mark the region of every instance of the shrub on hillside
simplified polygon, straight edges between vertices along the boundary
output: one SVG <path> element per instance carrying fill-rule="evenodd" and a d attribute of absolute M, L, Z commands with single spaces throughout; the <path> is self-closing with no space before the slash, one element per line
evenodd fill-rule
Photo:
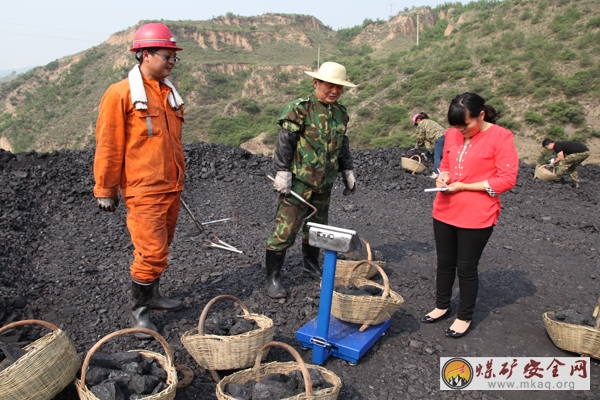
<path fill-rule="evenodd" d="M 359 108 L 356 112 L 359 118 L 369 118 L 371 117 L 373 113 L 371 109 L 369 108 Z"/>
<path fill-rule="evenodd" d="M 600 28 L 600 16 L 597 16 L 592 18 L 587 22 L 586 27 L 591 29 L 596 28 Z"/>
<path fill-rule="evenodd" d="M 500 118 L 497 123 L 501 126 L 511 131 L 516 134 L 521 128 L 521 124 L 517 121 L 513 119 L 509 118 Z"/>
<path fill-rule="evenodd" d="M 43 67 L 48 71 L 52 71 L 58 69 L 59 65 L 58 61 L 56 60 L 45 65 L 47 66 Z"/>
<path fill-rule="evenodd" d="M 473 64 L 468 60 L 458 60 L 460 61 L 455 61 L 447 62 L 441 65 L 438 68 L 439 71 L 449 73 L 455 71 L 462 71 L 467 70 L 471 68 Z"/>
<path fill-rule="evenodd" d="M 546 99 L 550 96 L 552 92 L 549 88 L 545 87 L 539 87 L 534 90 L 534 91 L 532 95 L 533 99 L 538 101 Z"/>
<path fill-rule="evenodd" d="M 401 97 L 403 93 L 400 89 L 396 88 L 390 88 L 387 92 L 387 99 L 391 100 L 395 100 Z"/>
<path fill-rule="evenodd" d="M 527 93 L 529 80 L 527 79 L 526 75 L 520 72 L 516 72 L 509 75 L 507 80 L 498 86 L 498 94 L 512 97 L 524 95 Z"/>
<path fill-rule="evenodd" d="M 406 133 L 400 132 L 394 132 L 391 136 L 385 137 L 376 138 L 372 139 L 369 144 L 371 148 L 399 147 L 406 148 L 414 146 L 415 139 Z"/>
<path fill-rule="evenodd" d="M 594 78 L 590 72 L 586 70 L 582 71 L 579 71 L 570 76 L 563 78 L 562 85 L 563 91 L 567 96 L 572 97 L 583 94 L 587 93 L 593 86 Z"/>
<path fill-rule="evenodd" d="M 585 115 L 582 107 L 577 101 L 571 101 L 567 103 L 560 101 L 546 103 L 546 111 L 543 113 L 548 116 L 553 121 L 563 123 L 563 124 L 570 123 L 576 126 L 581 126 L 585 121 Z"/>
<path fill-rule="evenodd" d="M 397 75 L 395 74 L 391 74 L 383 77 L 379 83 L 377 85 L 380 91 L 386 89 L 390 86 L 397 81 Z"/>
<path fill-rule="evenodd" d="M 554 124 L 552 124 L 547 128 L 545 137 L 546 136 L 547 136 L 551 138 L 557 138 L 563 140 L 567 139 L 566 138 L 564 128 L 563 126 Z"/>
<path fill-rule="evenodd" d="M 525 122 L 529 125 L 533 125 L 542 126 L 544 123 L 544 119 L 542 115 L 536 112 L 528 110 L 524 112 L 524 114 Z"/>
<path fill-rule="evenodd" d="M 550 160 L 550 159 L 555 158 L 554 152 L 550 150 L 543 148 L 537 160 L 537 164 L 540 165 L 545 165 L 549 164 Z"/>
<path fill-rule="evenodd" d="M 559 14 L 554 17 L 549 26 L 555 33 L 560 33 L 569 30 L 571 26 L 577 22 L 581 16 L 580 12 L 574 7 L 569 7 Z"/>

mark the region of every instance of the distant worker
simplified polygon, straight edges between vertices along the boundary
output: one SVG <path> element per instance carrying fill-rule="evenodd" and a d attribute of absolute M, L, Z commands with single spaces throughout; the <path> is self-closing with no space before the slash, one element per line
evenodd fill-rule
<path fill-rule="evenodd" d="M 184 185 L 185 164 L 182 143 L 182 126 L 184 119 L 183 100 L 167 78 L 178 61 L 177 51 L 181 51 L 168 27 L 158 22 L 142 25 L 136 32 L 131 50 L 139 62 L 129 73 L 129 77 L 110 86 L 101 100 L 96 129 L 96 147 L 94 167 L 95 184 L 94 192 L 99 208 L 113 213 L 119 204 L 118 194 L 119 190 L 127 208 L 127 224 L 134 249 L 134 258 L 130 268 L 132 279 L 131 295 L 132 301 L 131 325 L 156 331 L 157 327 L 150 321 L 150 309 L 176 310 L 182 307 L 182 301 L 163 298 L 159 292 L 159 278 L 168 265 L 169 246 L 173 239 L 180 206 L 180 198 Z M 153 336 L 137 333 L 137 338 L 150 340 Z"/>
<path fill-rule="evenodd" d="M 349 117 L 344 106 L 337 102 L 345 87 L 357 87 L 346 80 L 346 68 L 336 62 L 324 62 L 316 73 L 307 71 L 305 73 L 313 78 L 314 91 L 311 95 L 294 100 L 285 107 L 278 121 L 280 128 L 278 143 L 274 155 L 274 167 L 277 172 L 273 187 L 279 193 L 275 232 L 268 238 L 265 262 L 267 273 L 267 293 L 272 298 L 284 298 L 287 294 L 281 282 L 281 272 L 287 249 L 294 244 L 297 232 L 303 221 L 313 210 L 290 194 L 291 190 L 298 194 L 315 207 L 318 211 L 309 221 L 327 225 L 331 191 L 340 171 L 345 185 L 344 195 L 354 194 L 356 187 L 356 179 L 353 169 L 353 161 L 350 153 L 349 140 L 346 134 Z M 321 279 L 322 270 L 319 265 L 319 249 L 308 244 L 308 229 L 305 224 L 302 233 L 303 273 L 315 279 Z"/>
<path fill-rule="evenodd" d="M 427 158 L 433 154 L 434 160 L 434 169 L 432 173 L 429 177 L 435 180 L 438 176 L 439 168 L 441 162 L 445 139 L 445 129 L 437 123 L 429 118 L 425 111 L 412 116 L 413 126 L 417 127 L 416 134 L 416 141 L 415 150 L 425 145 L 428 154 Z"/>
<path fill-rule="evenodd" d="M 561 179 L 563 174 L 568 170 L 571 181 L 571 186 L 577 189 L 580 188 L 580 182 L 577 169 L 590 155 L 589 148 L 580 142 L 572 141 L 554 141 L 548 138 L 545 138 L 542 143 L 542 147 L 555 152 L 557 157 L 550 161 L 550 165 L 555 165 L 555 172 L 557 181 Z"/>

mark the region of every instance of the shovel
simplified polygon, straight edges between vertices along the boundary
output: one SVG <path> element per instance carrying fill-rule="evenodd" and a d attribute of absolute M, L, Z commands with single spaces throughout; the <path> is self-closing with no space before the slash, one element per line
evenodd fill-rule
<path fill-rule="evenodd" d="M 201 223 L 195 219 L 190 209 L 183 199 L 181 197 L 180 201 L 186 211 L 192 219 L 202 234 L 204 230 L 203 226 L 209 225 L 217 223 L 233 222 L 237 226 L 239 222 L 239 221 L 238 217 L 233 217 L 227 218 L 211 221 L 209 221 Z"/>
<path fill-rule="evenodd" d="M 313 210 L 312 213 L 302 220 L 302 223 L 306 221 L 316 214 L 317 210 L 313 205 L 308 202 L 301 196 L 293 191 L 290 191 L 290 194 L 297 198 L 299 200 L 303 203 L 307 205 Z M 272 176 L 268 175 L 267 176 L 270 180 L 274 182 L 274 178 Z"/>
<path fill-rule="evenodd" d="M 186 203 L 183 199 L 184 198 L 180 198 L 180 200 L 181 204 L 199 229 L 200 233 L 202 233 L 205 231 L 204 230 L 201 223 L 197 221 L 190 209 Z"/>

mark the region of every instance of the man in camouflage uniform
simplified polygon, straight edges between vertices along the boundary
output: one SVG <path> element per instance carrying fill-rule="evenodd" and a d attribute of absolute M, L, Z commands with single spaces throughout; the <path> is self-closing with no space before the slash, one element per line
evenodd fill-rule
<path fill-rule="evenodd" d="M 547 149 L 553 151 L 558 155 L 550 161 L 550 165 L 556 165 L 555 173 L 557 177 L 557 180 L 560 180 L 563 174 L 568 170 L 571 181 L 571 186 L 578 189 L 580 187 L 580 183 L 577 170 L 583 161 L 589 157 L 589 151 L 588 147 L 581 143 L 574 141 L 554 141 L 547 138 L 542 142 L 542 146 Z"/>
<path fill-rule="evenodd" d="M 317 72 L 304 71 L 313 78 L 314 92 L 308 96 L 294 100 L 285 107 L 278 121 L 281 127 L 277 145 L 274 155 L 274 167 L 277 172 L 274 182 L 274 189 L 279 193 L 275 232 L 268 239 L 265 261 L 267 272 L 267 293 L 272 298 L 284 298 L 287 293 L 281 283 L 281 270 L 284 262 L 286 251 L 294 242 L 303 219 L 313 211 L 308 206 L 289 194 L 293 191 L 301 196 L 318 210 L 311 219 L 312 223 L 327 224 L 331 190 L 340 171 L 345 185 L 344 195 L 355 194 L 356 180 L 346 132 L 349 117 L 344 106 L 336 102 L 343 92 L 344 86 L 357 87 L 346 80 L 346 69 L 342 65 L 332 62 L 324 62 Z M 305 224 L 302 233 L 303 273 L 320 280 L 322 271 L 319 265 L 319 248 L 308 245 L 308 229 Z"/>
<path fill-rule="evenodd" d="M 425 112 L 413 115 L 413 126 L 417 127 L 416 134 L 416 142 L 415 149 L 425 146 L 428 153 L 434 155 L 434 170 L 429 177 L 435 180 L 438 176 L 438 172 L 441 161 L 445 139 L 445 129 L 437 123 L 429 118 Z"/>

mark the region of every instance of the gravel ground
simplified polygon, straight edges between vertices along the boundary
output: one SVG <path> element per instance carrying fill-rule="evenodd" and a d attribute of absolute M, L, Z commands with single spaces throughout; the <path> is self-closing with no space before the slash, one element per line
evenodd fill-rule
<path fill-rule="evenodd" d="M 471 333 L 457 341 L 443 336 L 452 319 L 433 325 L 420 325 L 419 318 L 434 307 L 435 271 L 436 260 L 430 211 L 434 195 L 422 190 L 434 185 L 427 172 L 414 175 L 401 170 L 400 161 L 408 150 L 391 148 L 353 152 L 359 184 L 356 196 L 343 197 L 341 179 L 333 190 L 329 224 L 358 231 L 359 236 L 369 241 L 377 257 L 383 259 L 391 288 L 406 300 L 392 318 L 390 328 L 354 366 L 332 356 L 323 364 L 344 381 L 339 399 L 356 400 L 434 398 L 467 399 L 600 398 L 598 359 L 591 363 L 591 391 L 464 391 L 439 391 L 439 358 L 454 356 L 554 357 L 577 356 L 555 347 L 545 331 L 542 312 L 573 309 L 590 315 L 600 294 L 600 231 L 598 165 L 590 164 L 581 167 L 582 189 L 533 179 L 534 166 L 521 164 L 517 187 L 501 196 L 504 211 L 480 262 L 480 291 Z M 128 326 L 131 248 L 122 204 L 114 215 L 97 210 L 93 194 L 93 150 L 16 154 L 0 151 L 0 326 L 22 319 L 42 319 L 65 329 L 82 358 L 101 337 Z M 185 146 L 188 169 L 183 197 L 200 222 L 238 216 L 239 223 L 214 224 L 202 234 L 182 208 L 170 257 L 170 265 L 160 282 L 164 294 L 184 299 L 185 309 L 173 313 L 153 311 L 152 317 L 173 350 L 175 363 L 190 366 L 196 375 L 191 385 L 178 391 L 176 399 L 214 399 L 216 386 L 209 372 L 198 366 L 181 344 L 181 335 L 197 326 L 203 307 L 216 296 L 227 293 L 242 300 L 252 312 L 269 316 L 275 323 L 274 339 L 294 346 L 308 363 L 313 352 L 301 350 L 294 333 L 317 315 L 320 292 L 318 283 L 301 275 L 300 240 L 287 253 L 283 282 L 290 292 L 286 300 L 273 300 L 266 296 L 263 260 L 266 239 L 274 229 L 276 195 L 265 175 L 272 172 L 270 158 L 219 145 L 200 143 Z M 126 335 L 103 346 L 102 352 L 144 348 L 161 352 L 158 342 L 140 342 Z M 244 251 L 245 255 L 201 246 L 212 235 Z M 41 329 L 25 326 L 12 341 L 22 343 L 37 337 Z M 283 349 L 271 349 L 268 361 L 288 361 L 292 359 Z M 74 399 L 78 397 L 71 384 L 56 399 Z M 230 308 L 232 303 L 224 302 L 214 306 L 215 311 Z"/>

